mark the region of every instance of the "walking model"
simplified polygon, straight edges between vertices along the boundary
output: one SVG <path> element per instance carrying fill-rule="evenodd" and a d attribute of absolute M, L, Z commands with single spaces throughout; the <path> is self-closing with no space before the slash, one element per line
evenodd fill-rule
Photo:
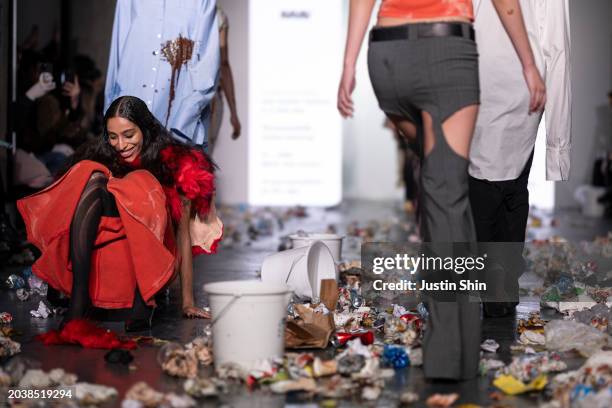
<path fill-rule="evenodd" d="M 520 62 L 491 2 L 487 0 L 474 0 L 475 28 L 478 38 L 480 79 L 482 86 L 480 109 L 471 146 L 469 173 L 470 201 L 474 216 L 477 238 L 480 243 L 503 242 L 503 245 L 488 245 L 487 254 L 491 256 L 491 250 L 502 253 L 503 267 L 495 270 L 495 283 L 501 290 L 489 291 L 489 301 L 484 300 L 484 317 L 500 317 L 513 315 L 519 299 L 518 279 L 525 267 L 522 256 L 529 210 L 529 198 L 528 183 L 538 130 L 542 117 L 541 112 L 533 113 L 528 112 L 529 91 L 522 81 Z M 521 0 L 521 8 L 538 69 L 546 79 L 547 94 L 545 110 L 546 121 L 546 179 L 555 181 L 568 180 L 570 171 L 571 123 L 570 30 L 568 0 Z"/>
<path fill-rule="evenodd" d="M 472 26 L 473 12 L 471 0 L 382 0 L 377 25 L 370 33 L 368 56 L 370 78 L 381 108 L 404 134 L 415 135 L 422 141 L 421 200 L 423 206 L 422 237 L 425 242 L 475 242 L 476 236 L 468 195 L 468 153 L 478 110 L 479 96 L 478 55 Z M 466 295 L 458 294 L 453 302 L 426 301 L 429 311 L 428 330 L 424 339 L 424 369 L 426 378 L 467 379 L 475 377 L 478 371 L 480 335 L 480 307 L 478 302 L 470 302 Z M 518 0 L 494 0 L 499 15 L 514 44 L 524 69 L 524 75 L 531 93 L 530 110 L 541 110 L 545 102 L 545 86 L 536 68 L 523 22 Z M 376 0 L 350 0 L 350 17 L 343 72 L 338 93 L 338 108 L 344 117 L 353 115 L 352 92 L 355 86 L 355 64 Z"/>
<path fill-rule="evenodd" d="M 219 39 L 221 62 L 219 76 L 219 81 L 215 95 L 211 103 L 211 122 L 207 148 L 208 154 L 212 157 L 221 126 L 224 110 L 223 95 L 225 95 L 230 111 L 230 122 L 233 128 L 232 139 L 235 140 L 241 135 L 241 125 L 237 111 L 234 83 L 232 71 L 229 59 L 229 22 L 228 18 L 221 8 L 217 4 L 217 18 L 219 29 Z"/>

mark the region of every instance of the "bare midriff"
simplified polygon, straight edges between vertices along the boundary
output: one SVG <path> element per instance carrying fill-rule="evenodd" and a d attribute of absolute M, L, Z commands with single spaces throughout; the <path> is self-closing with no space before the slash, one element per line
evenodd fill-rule
<path fill-rule="evenodd" d="M 412 23 L 441 22 L 460 22 L 471 23 L 473 20 L 472 0 L 383 0 L 379 12 L 377 26 L 391 26 Z"/>

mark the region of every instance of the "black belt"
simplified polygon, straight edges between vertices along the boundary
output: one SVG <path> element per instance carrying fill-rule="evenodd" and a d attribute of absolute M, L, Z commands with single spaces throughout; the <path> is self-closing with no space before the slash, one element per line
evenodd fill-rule
<path fill-rule="evenodd" d="M 410 40 L 415 40 L 420 38 L 443 37 L 448 37 L 453 36 L 467 38 L 474 40 L 475 36 L 473 27 L 469 24 L 465 23 L 457 23 L 439 22 L 437 23 L 422 23 L 406 24 L 398 26 L 382 27 L 373 28 L 370 33 L 370 41 L 376 42 L 377 41 Z"/>

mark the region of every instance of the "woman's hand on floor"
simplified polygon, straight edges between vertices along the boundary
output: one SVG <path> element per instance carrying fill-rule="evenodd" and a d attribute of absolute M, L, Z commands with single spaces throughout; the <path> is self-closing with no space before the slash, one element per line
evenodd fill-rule
<path fill-rule="evenodd" d="M 183 316 L 189 318 L 195 318 L 210 319 L 212 314 L 208 311 L 203 309 L 196 306 L 186 306 L 184 307 L 183 308 Z"/>

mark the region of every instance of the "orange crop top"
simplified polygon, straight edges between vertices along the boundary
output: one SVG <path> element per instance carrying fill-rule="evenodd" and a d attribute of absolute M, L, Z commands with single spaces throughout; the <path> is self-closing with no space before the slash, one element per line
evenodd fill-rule
<path fill-rule="evenodd" d="M 378 17 L 403 18 L 408 18 L 416 20 L 438 20 L 445 17 L 462 17 L 467 18 L 473 21 L 474 17 L 473 12 L 472 0 L 383 0 L 379 10 Z"/>

